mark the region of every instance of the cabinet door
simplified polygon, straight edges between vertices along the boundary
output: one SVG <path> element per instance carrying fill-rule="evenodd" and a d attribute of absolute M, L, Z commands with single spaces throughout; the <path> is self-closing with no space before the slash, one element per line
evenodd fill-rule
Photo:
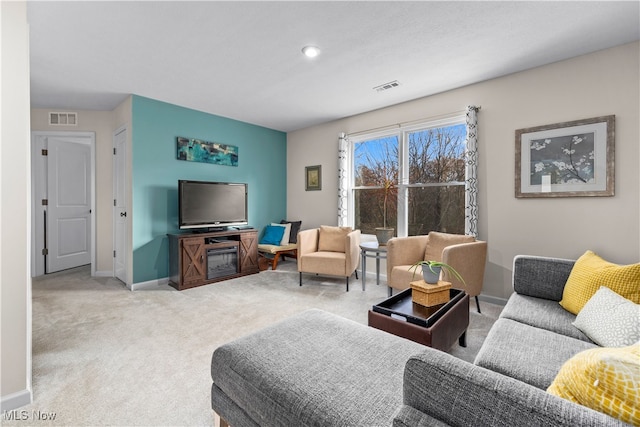
<path fill-rule="evenodd" d="M 258 266 L 258 251 L 257 232 L 246 232 L 241 234 L 240 241 L 240 272 L 245 274 L 247 273 L 259 271 Z"/>
<path fill-rule="evenodd" d="M 206 277 L 206 266 L 204 250 L 204 239 L 199 237 L 197 238 L 188 238 L 182 240 L 182 278 L 184 283 L 188 283 L 198 281 L 203 281 Z"/>

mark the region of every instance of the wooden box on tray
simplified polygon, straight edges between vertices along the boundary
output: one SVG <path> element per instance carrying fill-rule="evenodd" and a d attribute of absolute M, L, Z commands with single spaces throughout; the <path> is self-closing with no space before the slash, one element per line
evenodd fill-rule
<path fill-rule="evenodd" d="M 436 284 L 428 284 L 423 280 L 419 280 L 410 283 L 412 291 L 412 300 L 417 304 L 428 307 L 447 303 L 450 298 L 450 292 L 451 284 L 450 282 L 440 281 Z"/>

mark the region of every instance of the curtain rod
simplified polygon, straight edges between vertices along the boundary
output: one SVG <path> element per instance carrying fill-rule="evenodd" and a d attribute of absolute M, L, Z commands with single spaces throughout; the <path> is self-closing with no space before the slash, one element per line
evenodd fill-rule
<path fill-rule="evenodd" d="M 345 137 L 346 136 L 353 137 L 358 136 L 363 134 L 367 134 L 388 131 L 399 128 L 406 127 L 422 123 L 428 121 L 434 121 L 464 115 L 466 114 L 466 109 L 464 110 L 460 110 L 436 116 L 433 116 L 412 121 L 406 122 L 402 122 L 394 124 L 371 129 L 350 133 L 346 133 Z M 481 109 L 481 106 L 469 106 L 477 111 Z"/>

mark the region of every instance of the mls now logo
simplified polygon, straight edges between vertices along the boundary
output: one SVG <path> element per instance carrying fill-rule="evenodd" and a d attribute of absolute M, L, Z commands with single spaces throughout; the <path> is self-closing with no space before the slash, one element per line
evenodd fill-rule
<path fill-rule="evenodd" d="M 28 420 L 29 418 L 29 412 L 25 410 L 13 410 L 9 411 L 3 411 L 2 415 L 2 419 L 6 421 L 24 420 Z"/>
<path fill-rule="evenodd" d="M 28 420 L 47 421 L 51 421 L 55 420 L 56 416 L 56 412 L 44 412 L 35 410 L 31 412 L 24 410 L 13 410 L 9 411 L 2 411 L 2 419 L 6 421 L 23 421 Z"/>

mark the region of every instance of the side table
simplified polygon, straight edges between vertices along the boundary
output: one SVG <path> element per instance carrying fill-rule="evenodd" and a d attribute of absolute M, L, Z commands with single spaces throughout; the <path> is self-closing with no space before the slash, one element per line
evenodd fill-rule
<path fill-rule="evenodd" d="M 366 261 L 367 257 L 374 258 L 376 259 L 376 284 L 379 285 L 380 281 L 380 259 L 387 259 L 387 247 L 383 245 L 379 245 L 377 241 L 371 242 L 363 242 L 360 244 L 362 263 L 362 282 L 363 290 L 365 290 L 366 272 Z M 389 293 L 391 290 L 389 287 Z"/>

